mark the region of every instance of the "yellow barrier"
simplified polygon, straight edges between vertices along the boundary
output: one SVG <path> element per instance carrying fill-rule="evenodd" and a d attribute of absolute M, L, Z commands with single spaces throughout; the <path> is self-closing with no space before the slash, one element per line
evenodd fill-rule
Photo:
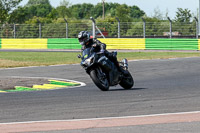
<path fill-rule="evenodd" d="M 47 49 L 47 39 L 2 39 L 1 42 L 1 48 L 4 49 Z"/>
<path fill-rule="evenodd" d="M 122 38 L 118 39 L 118 38 L 113 39 L 113 38 L 111 39 L 99 39 L 101 42 L 106 44 L 107 45 L 107 49 L 145 49 L 145 39 L 131 39 L 127 38 L 129 39 L 125 38 L 127 39 Z"/>
<path fill-rule="evenodd" d="M 198 50 L 200 50 L 200 39 L 198 39 Z"/>

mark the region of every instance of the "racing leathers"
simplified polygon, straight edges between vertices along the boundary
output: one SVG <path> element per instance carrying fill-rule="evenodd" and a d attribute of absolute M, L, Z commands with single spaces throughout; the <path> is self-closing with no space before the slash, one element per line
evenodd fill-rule
<path fill-rule="evenodd" d="M 119 62 L 117 60 L 117 53 L 115 52 L 110 52 L 106 50 L 106 44 L 103 43 L 96 39 L 91 39 L 85 44 L 87 45 L 83 45 L 81 49 L 82 51 L 87 48 L 93 47 L 95 52 L 99 52 L 104 53 L 106 57 L 114 63 L 119 71 L 123 73 L 125 73 L 119 65 Z"/>

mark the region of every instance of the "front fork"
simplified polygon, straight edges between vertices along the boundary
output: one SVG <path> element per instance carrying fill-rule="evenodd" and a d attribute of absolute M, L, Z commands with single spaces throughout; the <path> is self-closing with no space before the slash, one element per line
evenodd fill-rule
<path fill-rule="evenodd" d="M 123 66 L 125 70 L 128 70 L 128 60 L 126 58 L 122 60 Z"/>
<path fill-rule="evenodd" d="M 104 79 L 106 78 L 106 74 L 104 73 L 100 67 L 99 67 L 95 70 L 97 70 L 97 74 L 99 75 L 99 78 Z"/>

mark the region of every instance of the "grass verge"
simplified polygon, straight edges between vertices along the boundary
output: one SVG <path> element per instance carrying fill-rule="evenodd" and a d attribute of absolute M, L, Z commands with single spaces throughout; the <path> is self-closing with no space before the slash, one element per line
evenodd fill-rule
<path fill-rule="evenodd" d="M 22 67 L 31 66 L 39 66 L 43 65 L 47 66 L 50 65 L 67 64 L 71 64 L 80 63 L 80 59 L 77 58 L 77 54 L 80 54 L 77 52 L 0 52 L 0 68 Z M 122 60 L 120 59 L 127 58 L 128 60 L 145 59 L 162 59 L 173 58 L 192 57 L 200 57 L 200 54 L 198 53 L 186 52 L 119 52 L 118 55 L 118 60 Z"/>

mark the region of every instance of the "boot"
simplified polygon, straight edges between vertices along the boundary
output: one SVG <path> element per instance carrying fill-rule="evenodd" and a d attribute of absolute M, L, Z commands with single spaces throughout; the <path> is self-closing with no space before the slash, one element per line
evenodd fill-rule
<path fill-rule="evenodd" d="M 120 72 L 124 75 L 127 76 L 129 74 L 128 71 L 125 70 L 121 67 L 120 66 L 118 61 L 117 60 L 117 52 L 113 52 L 109 55 L 111 55 L 111 58 L 118 70 Z M 127 60 L 126 61 L 127 63 Z"/>
<path fill-rule="evenodd" d="M 114 62 L 114 63 L 116 66 L 119 72 L 121 72 L 123 75 L 128 76 L 129 75 L 128 71 L 124 70 L 119 64 L 118 62 Z"/>

